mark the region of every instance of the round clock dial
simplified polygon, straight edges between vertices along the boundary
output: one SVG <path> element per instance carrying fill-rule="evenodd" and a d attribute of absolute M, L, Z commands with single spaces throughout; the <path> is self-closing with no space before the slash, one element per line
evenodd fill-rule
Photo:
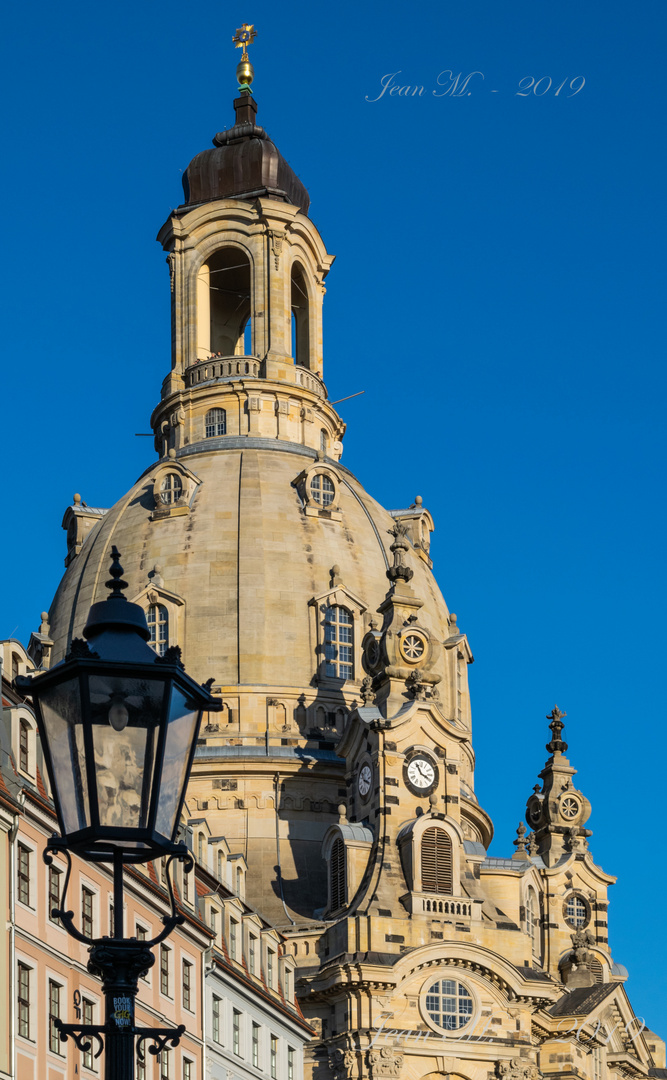
<path fill-rule="evenodd" d="M 407 786 L 414 794 L 421 796 L 429 795 L 436 788 L 438 781 L 438 769 L 431 759 L 424 754 L 416 753 L 408 758 L 404 765 L 404 779 Z"/>
<path fill-rule="evenodd" d="M 362 798 L 366 798 L 370 792 L 372 781 L 372 772 L 369 764 L 364 764 L 359 772 L 358 781 L 358 791 Z"/>
<path fill-rule="evenodd" d="M 422 789 L 430 786 L 433 782 L 435 775 L 432 764 L 426 758 L 415 758 L 410 763 L 408 767 L 408 778 L 414 786 Z"/>

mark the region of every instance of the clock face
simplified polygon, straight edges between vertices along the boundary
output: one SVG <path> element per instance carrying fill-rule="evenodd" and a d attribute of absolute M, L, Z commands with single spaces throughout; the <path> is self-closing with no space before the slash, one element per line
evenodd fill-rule
<path fill-rule="evenodd" d="M 439 772 L 438 767 L 428 755 L 419 751 L 410 751 L 403 765 L 403 778 L 406 785 L 413 794 L 422 797 L 429 796 L 437 787 L 439 780 Z"/>
<path fill-rule="evenodd" d="M 372 781 L 372 772 L 369 764 L 364 764 L 361 769 L 358 778 L 358 790 L 362 798 L 366 798 L 370 792 Z"/>
<path fill-rule="evenodd" d="M 414 787 L 421 789 L 429 788 L 433 783 L 435 779 L 435 771 L 431 762 L 426 757 L 414 757 L 408 766 L 407 775 L 409 780 Z"/>

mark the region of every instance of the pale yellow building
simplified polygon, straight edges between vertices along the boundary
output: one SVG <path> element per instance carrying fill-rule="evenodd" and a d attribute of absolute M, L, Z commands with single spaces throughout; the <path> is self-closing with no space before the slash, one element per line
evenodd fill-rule
<path fill-rule="evenodd" d="M 636 1021 L 607 935 L 607 891 L 614 879 L 597 866 L 588 845 L 590 804 L 575 785 L 557 707 L 550 715 L 549 752 L 510 858 L 488 858 L 493 823 L 476 798 L 468 671 L 471 647 L 439 591 L 429 554 L 434 521 L 419 496 L 402 509 L 386 511 L 341 462 L 344 423 L 328 399 L 323 373 L 322 311 L 326 277 L 333 261 L 311 218 L 306 190 L 257 121 L 255 100 L 245 88 L 234 103 L 236 122 L 190 163 L 184 177 L 185 198 L 158 233 L 167 258 L 172 302 L 172 358 L 151 420 L 158 456 L 112 509 L 89 510 L 77 496 L 65 515 L 68 566 L 49 613 L 47 639 L 56 663 L 83 629 L 90 605 L 103 598 L 109 547 L 119 546 L 131 599 L 145 607 L 156 650 L 179 644 L 188 671 L 201 681 L 213 676 L 225 707 L 203 726 L 188 796 L 191 819 L 205 822 L 206 837 L 223 837 L 245 880 L 248 901 L 289 940 L 302 1010 L 318 1034 L 308 1050 L 306 1073 L 315 1080 L 392 1077 L 527 1080 L 571 1074 L 591 1080 L 664 1076 L 664 1044 Z"/>

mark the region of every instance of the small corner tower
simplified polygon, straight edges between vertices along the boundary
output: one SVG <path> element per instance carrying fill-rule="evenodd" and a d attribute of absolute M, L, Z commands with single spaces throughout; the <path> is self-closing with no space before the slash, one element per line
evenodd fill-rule
<path fill-rule="evenodd" d="M 258 107 L 251 88 L 254 73 L 246 52 L 255 32 L 246 26 L 234 38 L 245 49 L 237 71 L 239 83 L 234 125 L 214 136 L 213 147 L 196 155 L 186 169 L 183 180 L 185 202 L 173 212 L 157 236 L 167 254 L 170 273 L 172 309 L 172 370 L 163 383 L 161 403 L 151 416 L 157 451 L 162 458 L 174 449 L 178 457 L 203 439 L 254 435 L 299 443 L 338 460 L 345 426 L 329 403 L 323 379 L 322 312 L 325 278 L 333 261 L 308 214 L 310 200 L 306 189 L 257 120 Z"/>
<path fill-rule="evenodd" d="M 551 754 L 539 776 L 543 783 L 542 790 L 537 784 L 528 800 L 526 810 L 526 820 L 534 832 L 536 851 L 547 866 L 552 866 L 560 860 L 564 853 L 572 851 L 584 852 L 587 848 L 587 839 L 593 834 L 583 826 L 591 815 L 591 805 L 584 795 L 573 786 L 572 779 L 576 772 L 565 755 L 569 745 L 561 738 L 564 726 L 563 719 L 566 715 L 556 705 L 547 717 L 552 736 L 546 748 Z"/>

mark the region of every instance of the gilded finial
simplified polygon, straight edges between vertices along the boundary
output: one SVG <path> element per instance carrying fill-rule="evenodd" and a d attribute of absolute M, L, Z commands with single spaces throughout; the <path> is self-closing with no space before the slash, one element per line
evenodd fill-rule
<path fill-rule="evenodd" d="M 247 49 L 250 44 L 252 44 L 256 36 L 256 32 L 254 28 L 254 24 L 243 24 L 241 28 L 237 29 L 233 40 L 236 48 L 242 48 L 242 56 L 236 71 L 240 92 L 245 93 L 252 94 L 251 86 L 254 76 L 254 70 L 249 60 Z"/>

